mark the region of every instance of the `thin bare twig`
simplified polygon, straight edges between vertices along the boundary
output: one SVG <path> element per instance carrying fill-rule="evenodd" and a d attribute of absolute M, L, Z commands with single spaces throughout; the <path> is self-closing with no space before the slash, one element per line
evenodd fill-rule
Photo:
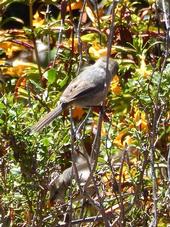
<path fill-rule="evenodd" d="M 100 40 L 100 45 L 101 43 L 101 37 L 102 39 L 101 34 L 101 26 L 100 21 L 99 12 L 97 4 L 97 0 L 94 1 L 94 2 L 96 13 L 97 18 L 98 28 L 100 32 L 99 34 Z"/>
<path fill-rule="evenodd" d="M 81 26 L 84 10 L 85 12 L 86 0 L 84 0 L 83 5 L 81 11 L 80 18 L 78 24 L 77 30 L 78 44 L 79 53 L 80 57 L 79 64 L 77 71 L 77 73 L 78 75 L 82 64 L 82 48 L 81 33 Z"/>
<path fill-rule="evenodd" d="M 103 216 L 101 214 L 100 216 L 96 216 L 84 218 L 80 219 L 74 220 L 71 221 L 71 225 L 79 224 L 80 223 L 84 223 L 93 222 L 94 224 L 94 222 L 103 220 Z M 59 227 L 65 226 L 65 222 L 64 224 L 56 225 Z M 109 216 L 108 214 L 108 218 L 112 218 L 110 217 L 114 218 L 111 216 L 113 216 L 111 213 Z M 114 222 L 116 223 L 117 221 L 117 217 Z"/>
<path fill-rule="evenodd" d="M 167 53 L 163 63 L 158 84 L 157 95 L 154 107 L 154 112 L 152 124 L 152 127 L 150 135 L 150 144 L 151 148 L 150 149 L 150 154 L 151 168 L 153 187 L 153 199 L 154 209 L 153 207 L 154 213 L 154 217 L 150 225 L 154 227 L 157 226 L 158 217 L 157 212 L 157 199 L 158 201 L 157 194 L 157 187 L 155 169 L 154 165 L 155 155 L 156 141 L 158 141 L 157 138 L 157 126 L 158 126 L 161 119 L 160 116 L 161 112 L 160 107 L 160 93 L 162 78 L 163 73 L 165 66 L 166 60 L 167 62 L 167 55 L 168 57 Z"/>
<path fill-rule="evenodd" d="M 97 195 L 99 200 L 101 211 L 101 213 L 103 217 L 105 224 L 105 226 L 110 226 L 109 221 L 106 216 L 105 211 L 103 206 L 103 202 L 101 197 L 100 196 L 96 182 L 93 176 L 93 172 L 95 171 L 97 165 L 98 157 L 100 152 L 101 136 L 101 132 L 103 117 L 104 113 L 103 112 L 103 104 L 101 107 L 101 110 L 99 114 L 99 117 L 97 131 L 95 138 L 93 142 L 92 148 L 91 159 L 92 160 L 94 161 L 93 166 L 91 170 L 91 174 L 90 174 L 94 185 L 96 190 Z"/>
<path fill-rule="evenodd" d="M 61 20 L 60 24 L 61 22 L 59 34 L 57 42 L 56 52 L 53 62 L 52 67 L 56 66 L 55 65 L 55 62 L 58 56 L 59 51 L 61 42 L 62 40 L 63 31 L 64 27 L 63 20 Z"/>

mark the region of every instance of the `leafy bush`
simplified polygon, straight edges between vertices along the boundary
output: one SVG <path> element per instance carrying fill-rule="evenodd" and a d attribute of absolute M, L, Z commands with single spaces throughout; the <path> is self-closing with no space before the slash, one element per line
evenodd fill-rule
<path fill-rule="evenodd" d="M 0 48 L 0 92 L 1 96 L 0 101 L 0 166 L 1 170 L 0 179 L 0 223 L 4 226 L 21 226 L 25 225 L 40 226 L 62 226 L 75 223 L 94 222 L 96 226 L 103 226 L 109 223 L 113 226 L 121 225 L 126 226 L 146 226 L 150 224 L 162 226 L 168 225 L 169 215 L 169 185 L 169 152 L 168 148 L 169 140 L 169 110 L 170 68 L 168 52 L 166 47 L 164 27 L 160 19 L 164 14 L 159 14 L 155 8 L 155 1 L 144 2 L 140 1 L 136 2 L 124 0 L 116 3 L 114 10 L 114 21 L 112 21 L 112 1 L 96 3 L 87 0 L 85 8 L 82 1 L 59 1 L 56 5 L 51 1 L 43 1 L 42 11 L 34 11 L 37 6 L 29 4 L 29 8 L 33 7 L 33 16 L 30 20 L 30 26 L 14 29 L 9 31 L 1 29 Z M 107 100 L 101 133 L 100 152 L 96 168 L 92 175 L 92 184 L 95 189 L 95 193 L 92 197 L 75 179 L 67 189 L 65 197 L 66 204 L 61 205 L 58 201 L 52 207 L 49 201 L 49 184 L 53 175 L 62 174 L 64 170 L 71 166 L 74 150 L 79 149 L 83 143 L 89 156 L 93 146 L 96 134 L 99 115 L 97 109 L 93 109 L 82 131 L 82 137 L 76 140 L 70 131 L 73 123 L 70 119 L 67 110 L 39 134 L 31 134 L 30 129 L 46 112 L 55 107 L 64 89 L 83 67 L 100 57 L 107 54 L 110 26 L 113 22 L 114 26 L 114 37 L 111 47 L 111 56 L 119 62 L 119 72 L 112 82 Z M 75 129 L 79 127 L 86 115 L 86 111 L 76 107 L 72 113 Z M 47 4 L 57 8 L 57 17 L 50 15 Z M 4 13 L 5 12 L 10 1 L 4 0 L 1 4 Z M 43 45 L 44 51 L 36 50 L 39 44 Z M 78 197 L 76 193 L 82 195 L 84 192 L 84 201 Z M 44 43 L 40 42 L 40 38 L 45 39 Z M 4 20 L 0 24 L 3 29 Z M 14 18 L 20 23 L 20 19 Z"/>

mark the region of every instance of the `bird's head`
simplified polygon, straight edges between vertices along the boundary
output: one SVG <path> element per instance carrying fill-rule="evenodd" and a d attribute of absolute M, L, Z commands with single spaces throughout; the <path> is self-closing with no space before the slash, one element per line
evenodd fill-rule
<path fill-rule="evenodd" d="M 110 74 L 112 77 L 117 74 L 118 70 L 118 64 L 114 59 L 110 58 L 108 60 L 108 69 L 110 73 Z M 96 63 L 96 66 L 101 67 L 106 69 L 107 65 L 107 57 L 105 56 L 100 58 L 96 61 L 95 65 Z"/>

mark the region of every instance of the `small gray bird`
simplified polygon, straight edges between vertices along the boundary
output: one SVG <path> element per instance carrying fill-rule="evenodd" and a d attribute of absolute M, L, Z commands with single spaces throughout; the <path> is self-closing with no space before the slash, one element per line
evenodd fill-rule
<path fill-rule="evenodd" d="M 50 198 L 50 203 L 52 203 L 58 200 L 63 201 L 64 201 L 65 194 L 71 184 L 73 179 L 75 179 L 78 184 L 78 185 L 85 186 L 86 190 L 86 192 L 89 196 L 94 194 L 95 193 L 95 189 L 93 184 L 92 183 L 90 176 L 92 165 L 92 161 L 88 154 L 86 149 L 85 149 L 84 145 L 80 144 L 78 149 L 73 150 L 73 155 L 74 165 L 64 170 L 62 174 L 58 175 L 57 173 L 53 173 L 52 175 L 52 179 L 48 186 L 49 186 Z M 79 195 L 77 199 L 80 199 Z"/>
<path fill-rule="evenodd" d="M 73 79 L 65 90 L 60 98 L 60 103 L 55 109 L 51 111 L 47 114 L 35 124 L 32 128 L 32 132 L 37 132 L 42 130 L 45 126 L 51 122 L 64 110 L 71 106 L 89 107 L 98 106 L 100 105 L 102 101 L 106 98 L 108 91 L 109 86 L 111 81 L 113 77 L 117 73 L 118 69 L 118 63 L 111 58 L 109 60 L 107 76 L 106 75 L 107 57 L 102 57 L 97 60 L 95 64 L 84 68 L 84 70 L 74 79 Z"/>

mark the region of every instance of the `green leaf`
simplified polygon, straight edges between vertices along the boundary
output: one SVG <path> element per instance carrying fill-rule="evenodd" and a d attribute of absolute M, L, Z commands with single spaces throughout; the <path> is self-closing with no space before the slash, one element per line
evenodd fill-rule
<path fill-rule="evenodd" d="M 43 145 L 48 147 L 50 144 L 53 144 L 53 141 L 51 137 L 49 138 L 46 137 L 44 138 L 40 141 L 44 144 Z"/>
<path fill-rule="evenodd" d="M 4 110 L 6 107 L 1 101 L 0 104 L 0 114 L 3 114 L 4 112 Z M 0 123 L 1 124 L 2 124 L 1 120 Z"/>
<path fill-rule="evenodd" d="M 66 77 L 62 80 L 60 80 L 59 85 L 62 89 L 67 83 L 69 77 L 68 76 L 64 76 Z"/>
<path fill-rule="evenodd" d="M 0 103 L 0 109 L 5 109 L 6 108 L 4 104 L 1 102 Z"/>
<path fill-rule="evenodd" d="M 53 84 L 56 80 L 56 78 L 57 74 L 55 69 L 52 68 L 50 69 L 43 74 L 43 76 L 47 79 L 49 84 Z"/>
<path fill-rule="evenodd" d="M 90 34 L 86 34 L 81 36 L 81 40 L 84 42 L 88 42 L 89 43 L 90 42 L 91 43 L 97 40 L 99 43 L 100 39 L 100 35 L 95 33 L 88 33 Z M 106 36 L 105 35 L 101 35 L 102 42 L 106 42 Z"/>

